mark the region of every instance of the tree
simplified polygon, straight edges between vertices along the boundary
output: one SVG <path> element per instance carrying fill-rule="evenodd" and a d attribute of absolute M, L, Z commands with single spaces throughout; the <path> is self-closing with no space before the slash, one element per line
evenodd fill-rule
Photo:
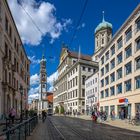
<path fill-rule="evenodd" d="M 64 114 L 64 108 L 61 104 L 60 109 L 60 114 Z"/>
<path fill-rule="evenodd" d="M 57 106 L 55 108 L 55 113 L 58 114 L 59 112 L 59 110 Z"/>

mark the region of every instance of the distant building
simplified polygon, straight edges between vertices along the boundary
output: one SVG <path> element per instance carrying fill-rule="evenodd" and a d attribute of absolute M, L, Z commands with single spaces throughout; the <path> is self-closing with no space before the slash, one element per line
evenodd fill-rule
<path fill-rule="evenodd" d="M 25 51 L 19 34 L 12 15 L 7 2 L 6 0 L 1 0 L 0 3 L 0 119 L 2 115 L 3 116 L 7 115 L 9 113 L 9 109 L 14 107 L 15 108 L 18 115 L 20 115 L 21 109 L 21 99 L 22 101 L 22 106 L 23 110 L 27 109 L 28 98 L 28 94 L 30 77 L 29 69 L 30 65 L 30 62 Z M 24 91 L 20 91 L 20 87 L 22 87 Z M 22 97 L 21 95 L 22 92 Z"/>
<path fill-rule="evenodd" d="M 93 110 L 94 111 L 100 110 L 99 109 L 99 72 L 97 72 L 93 74 L 86 79 L 85 84 L 85 106 L 86 114 L 91 114 Z"/>
<path fill-rule="evenodd" d="M 61 52 L 60 61 L 57 71 L 58 71 L 58 78 L 54 83 L 54 90 L 55 88 L 54 95 L 54 112 L 56 107 L 57 107 L 60 109 L 61 106 L 63 106 L 65 111 L 68 112 L 72 113 L 77 112 L 84 113 L 85 111 L 85 79 L 90 75 L 96 72 L 98 68 L 98 66 L 97 62 L 93 62 L 91 57 L 87 55 L 80 54 L 80 51 L 78 55 L 78 53 L 68 50 L 66 46 L 65 45 L 61 46 L 63 47 Z"/>
<path fill-rule="evenodd" d="M 124 111 L 124 116 L 126 119 L 129 115 L 130 116 L 134 117 L 138 109 L 140 112 L 140 3 L 136 8 L 120 28 L 113 37 L 102 50 L 98 55 L 100 59 L 99 66 L 99 73 L 100 85 L 99 90 L 100 88 L 100 110 L 106 111 L 110 116 L 110 112 L 114 109 L 116 116 L 119 116 L 120 111 Z M 99 29 L 95 31 L 97 35 L 97 33 L 104 31 L 104 29 L 100 27 L 99 28 Z M 103 42 L 102 38 L 99 38 L 99 42 Z"/>

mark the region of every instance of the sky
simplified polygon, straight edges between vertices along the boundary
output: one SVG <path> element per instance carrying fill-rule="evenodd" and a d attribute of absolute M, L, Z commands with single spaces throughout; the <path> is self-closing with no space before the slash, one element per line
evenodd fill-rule
<path fill-rule="evenodd" d="M 39 63 L 42 57 L 43 52 L 47 61 L 47 74 L 48 90 L 51 91 L 53 87 L 53 80 L 57 78 L 57 68 L 59 64 L 59 59 L 62 47 L 62 43 L 67 44 L 69 49 L 73 51 L 78 51 L 80 45 L 81 53 L 91 55 L 94 53 L 94 31 L 97 26 L 102 20 L 102 10 L 105 14 L 105 20 L 109 22 L 113 25 L 113 35 L 117 31 L 124 22 L 136 7 L 139 3 L 139 0 L 88 0 L 86 8 L 82 17 L 79 25 L 77 27 L 77 24 L 81 14 L 86 0 L 8 0 L 9 5 L 17 27 L 25 48 L 28 57 L 31 61 L 30 70 L 30 83 L 29 100 L 31 100 L 38 97 L 39 81 L 39 73 L 40 65 Z M 75 35 L 72 42 L 71 42 L 74 32 L 77 31 Z"/>

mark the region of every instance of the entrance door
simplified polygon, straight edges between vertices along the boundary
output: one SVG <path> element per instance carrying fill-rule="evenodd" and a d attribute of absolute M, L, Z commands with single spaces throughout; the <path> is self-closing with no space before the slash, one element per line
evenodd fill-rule
<path fill-rule="evenodd" d="M 123 118 L 127 118 L 128 114 L 128 106 L 123 105 L 119 105 L 118 108 L 118 112 L 119 118 L 121 118 L 120 115 L 121 111 L 125 112 L 124 113 L 124 114 Z M 130 108 L 129 107 L 129 109 L 130 109 Z"/>

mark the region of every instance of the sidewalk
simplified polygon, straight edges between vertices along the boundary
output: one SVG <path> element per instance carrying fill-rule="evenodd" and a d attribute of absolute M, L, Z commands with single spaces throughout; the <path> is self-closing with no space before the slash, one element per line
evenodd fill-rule
<path fill-rule="evenodd" d="M 134 131 L 140 132 L 140 125 L 138 126 L 137 126 L 130 124 L 129 123 L 127 120 L 123 120 L 117 119 L 113 121 L 109 119 L 109 120 L 101 122 L 102 123 L 113 126 L 126 129 Z M 76 117 L 74 118 L 78 118 L 86 120 L 92 120 L 90 115 L 78 115 L 80 116 L 75 116 Z M 74 116 L 70 116 L 70 117 L 74 117 Z"/>

